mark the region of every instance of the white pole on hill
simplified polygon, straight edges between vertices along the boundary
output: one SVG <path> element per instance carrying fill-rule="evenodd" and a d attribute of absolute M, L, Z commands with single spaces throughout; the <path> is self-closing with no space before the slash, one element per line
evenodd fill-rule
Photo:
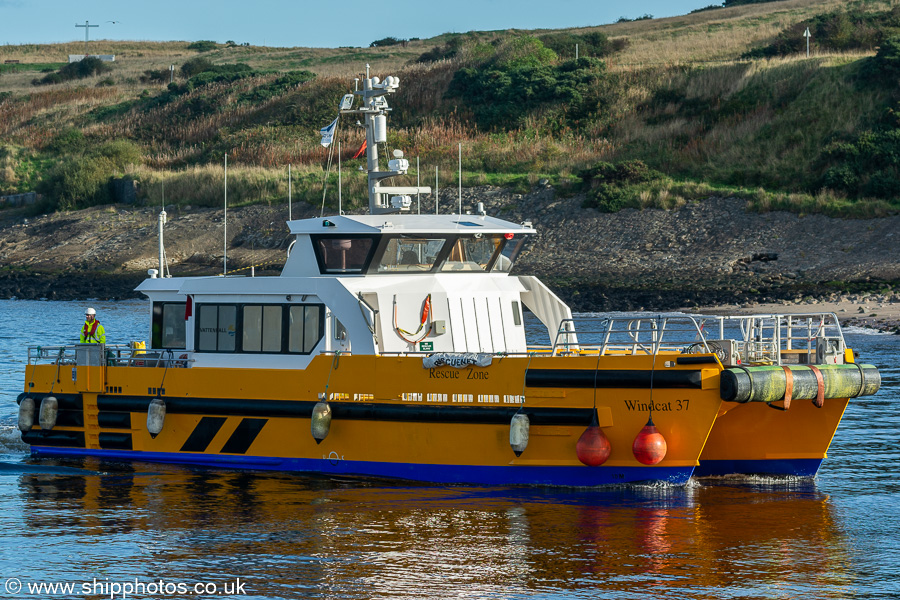
<path fill-rule="evenodd" d="M 223 275 L 227 275 L 227 152 L 224 159 L 225 178 L 224 179 L 224 215 L 223 219 L 224 229 L 224 241 L 223 264 Z"/>
<path fill-rule="evenodd" d="M 458 196 L 459 210 L 458 214 L 462 216 L 462 186 L 461 163 L 461 143 L 459 143 L 458 148 L 458 180 L 459 178 L 458 187 Z"/>
<path fill-rule="evenodd" d="M 337 145 L 338 163 L 338 215 L 342 215 L 342 184 L 341 161 L 341 143 L 339 140 Z"/>

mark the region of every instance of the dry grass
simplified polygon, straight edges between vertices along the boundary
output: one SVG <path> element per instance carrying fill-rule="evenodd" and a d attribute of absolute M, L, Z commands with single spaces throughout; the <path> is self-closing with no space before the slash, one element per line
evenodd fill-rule
<path fill-rule="evenodd" d="M 260 71 L 310 70 L 320 75 L 311 85 L 329 94 L 350 85 L 365 63 L 373 64 L 372 75 L 399 75 L 403 93 L 390 101 L 397 111 L 389 139 L 390 148 L 402 148 L 411 159 L 420 158 L 424 178 L 432 178 L 435 165 L 445 174 L 457 172 L 457 144 L 463 142 L 463 165 L 472 184 L 496 181 L 482 172 L 499 173 L 533 183 L 549 172 L 563 178 L 601 160 L 616 160 L 635 147 L 659 167 L 690 176 L 726 180 L 728 170 L 740 164 L 781 181 L 795 174 L 832 133 L 851 134 L 876 112 L 885 99 L 852 93 L 839 69 L 866 54 L 833 54 L 750 62 L 736 60 L 745 50 L 769 41 L 784 28 L 806 17 L 846 6 L 840 0 L 787 0 L 707 11 L 680 17 L 624 23 L 570 31 L 599 30 L 613 37 L 628 37 L 629 47 L 609 60 L 610 69 L 619 77 L 622 94 L 604 121 L 615 123 L 611 131 L 595 128 L 551 136 L 540 133 L 549 129 L 538 117 L 518 131 L 496 134 L 479 132 L 466 123 L 466 115 L 449 111 L 445 93 L 455 71 L 467 58 L 422 65 L 407 62 L 446 39 L 441 36 L 404 47 L 319 49 L 304 48 L 222 47 L 202 55 L 219 64 L 245 63 Z M 147 149 L 146 163 L 135 172 L 150 191 L 166 180 L 167 197 L 216 206 L 221 196 L 220 165 L 184 168 L 198 161 L 216 160 L 227 151 L 235 202 L 271 202 L 286 195 L 285 165 L 294 164 L 296 194 L 320 195 L 324 152 L 312 127 L 283 126 L 271 115 L 312 102 L 296 89 L 266 101 L 250 104 L 233 101 L 243 92 L 273 80 L 277 75 L 263 75 L 197 89 L 149 111 L 136 110 L 96 123 L 87 114 L 94 109 L 158 94 L 165 85 L 139 82 L 144 70 L 178 66 L 199 54 L 187 48 L 188 42 L 119 42 L 91 41 L 91 53 L 116 54 L 111 87 L 94 87 L 101 77 L 39 88 L 31 85 L 38 72 L 2 72 L 0 92 L 11 91 L 18 97 L 0 101 L 0 135 L 4 141 L 29 151 L 42 148 L 63 128 L 78 126 L 92 139 L 137 138 Z M 711 111 L 740 94 L 757 94 L 761 102 L 724 119 L 707 123 L 705 114 L 683 116 L 680 106 L 646 108 L 659 89 L 679 90 L 687 100 L 709 101 Z M 65 62 L 67 54 L 83 53 L 83 43 L 0 47 L 0 60 L 40 63 Z M 672 208 L 697 191 L 666 186 L 642 191 L 640 205 Z M 221 98 L 226 108 L 183 119 L 187 104 L 205 97 Z M 344 172 L 348 195 L 365 199 L 365 183 L 350 163 Z M 362 140 L 359 130 L 347 126 L 342 133 L 345 161 Z M 790 85 L 798 102 L 776 107 L 764 99 L 781 94 Z M 777 201 L 812 207 L 840 203 L 833 198 L 816 201 L 789 199 Z M 866 6 L 881 11 L 900 0 L 873 1 Z M 408 115 L 433 115 L 418 122 L 402 121 Z M 472 35 L 484 40 L 498 36 L 496 31 Z M 828 126 L 806 127 L 809 119 L 819 119 Z M 416 182 L 412 172 L 405 183 Z"/>
<path fill-rule="evenodd" d="M 753 4 L 707 11 L 676 17 L 615 24 L 594 28 L 612 37 L 626 37 L 630 43 L 628 48 L 611 58 L 609 62 L 613 71 L 626 70 L 654 65 L 673 65 L 712 61 L 730 61 L 751 48 L 770 41 L 785 28 L 805 18 L 846 7 L 845 0 L 788 0 L 772 3 Z M 867 10 L 883 10 L 897 4 L 896 0 L 876 0 L 866 5 Z"/>
<path fill-rule="evenodd" d="M 146 88 L 164 87 L 164 84 L 148 84 L 140 82 L 140 76 L 147 70 L 167 69 L 174 64 L 177 70 L 187 60 L 201 55 L 216 63 L 245 63 L 255 69 L 281 71 L 306 69 L 323 76 L 335 76 L 351 80 L 368 61 L 379 72 L 394 72 L 432 46 L 425 41 L 412 42 L 407 47 L 397 46 L 381 48 L 274 48 L 254 46 L 221 46 L 215 50 L 201 54 L 187 48 L 189 42 L 157 42 L 97 40 L 90 42 L 89 49 L 92 54 L 115 54 L 114 72 L 107 74 L 124 93 L 136 97 Z M 84 42 L 70 42 L 57 44 L 0 46 L 0 67 L 5 60 L 17 60 L 24 64 L 66 63 L 70 54 L 84 54 Z M 29 92 L 33 90 L 31 80 L 42 75 L 34 71 L 14 71 L 4 70 L 0 82 L 0 91 Z M 94 85 L 93 81 L 88 80 L 80 85 Z"/>

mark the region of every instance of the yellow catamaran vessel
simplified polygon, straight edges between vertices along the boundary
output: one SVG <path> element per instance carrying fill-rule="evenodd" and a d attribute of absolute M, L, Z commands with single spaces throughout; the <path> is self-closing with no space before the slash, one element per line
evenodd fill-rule
<path fill-rule="evenodd" d="M 683 315 L 574 320 L 569 307 L 534 277 L 509 274 L 523 245 L 535 232 L 530 223 L 515 224 L 483 214 L 411 214 L 411 195 L 431 193 L 428 187 L 385 186 L 382 180 L 407 173 L 408 163 L 398 150 L 382 171 L 378 150 L 386 145 L 387 97 L 399 88 L 399 80 L 366 75 L 361 90 L 343 97 L 340 111 L 366 120 L 369 214 L 288 221 L 293 242 L 280 277 L 161 277 L 155 269 L 138 289 L 149 298 L 150 348 L 88 344 L 29 347 L 24 391 L 19 397 L 19 427 L 34 456 L 92 456 L 229 467 L 393 478 L 446 483 L 590 486 L 652 480 L 683 483 L 694 474 L 760 473 L 814 476 L 851 397 L 876 393 L 881 383 L 876 367 L 856 363 L 834 314 L 704 317 Z M 547 328 L 547 344 L 531 347 L 526 340 L 525 307 Z"/>

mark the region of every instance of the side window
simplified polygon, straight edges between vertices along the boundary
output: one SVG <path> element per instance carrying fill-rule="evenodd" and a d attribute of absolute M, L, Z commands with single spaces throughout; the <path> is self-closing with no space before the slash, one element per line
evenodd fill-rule
<path fill-rule="evenodd" d="M 495 262 L 492 268 L 492 272 L 509 272 L 516 260 L 525 240 L 525 236 L 521 234 L 517 235 L 510 233 L 504 234 L 505 242 L 502 251 L 500 255 Z"/>
<path fill-rule="evenodd" d="M 196 321 L 196 349 L 200 352 L 231 352 L 276 354 L 283 353 L 307 354 L 313 351 L 324 334 L 324 305 L 283 305 L 279 304 L 231 305 L 202 304 L 197 306 Z"/>
<path fill-rule="evenodd" d="M 518 301 L 512 301 L 512 306 L 514 325 L 519 326 L 522 324 L 522 320 L 521 315 L 519 303 Z"/>
<path fill-rule="evenodd" d="M 323 335 L 324 331 L 322 315 L 324 307 L 320 305 L 291 305 L 289 310 L 288 352 L 308 354 L 313 351 Z"/>
<path fill-rule="evenodd" d="M 185 302 L 167 302 L 165 303 L 153 303 L 152 314 L 151 348 L 158 349 L 182 349 L 186 347 Z"/>
<path fill-rule="evenodd" d="M 281 305 L 244 305 L 243 310 L 243 325 L 242 348 L 243 352 L 255 352 L 278 353 L 282 352 L 282 314 L 283 310 Z"/>
<path fill-rule="evenodd" d="M 237 305 L 199 305 L 198 310 L 198 331 L 197 350 L 209 352 L 234 352 L 236 348 L 237 314 Z"/>

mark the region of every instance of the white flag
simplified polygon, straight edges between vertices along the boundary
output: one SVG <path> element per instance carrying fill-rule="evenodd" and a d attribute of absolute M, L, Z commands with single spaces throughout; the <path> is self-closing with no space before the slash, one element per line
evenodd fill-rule
<path fill-rule="evenodd" d="M 337 116 L 332 123 L 326 127 L 320 129 L 320 133 L 322 137 L 321 141 L 321 145 L 325 147 L 330 146 L 333 141 L 334 134 L 338 120 Z"/>

